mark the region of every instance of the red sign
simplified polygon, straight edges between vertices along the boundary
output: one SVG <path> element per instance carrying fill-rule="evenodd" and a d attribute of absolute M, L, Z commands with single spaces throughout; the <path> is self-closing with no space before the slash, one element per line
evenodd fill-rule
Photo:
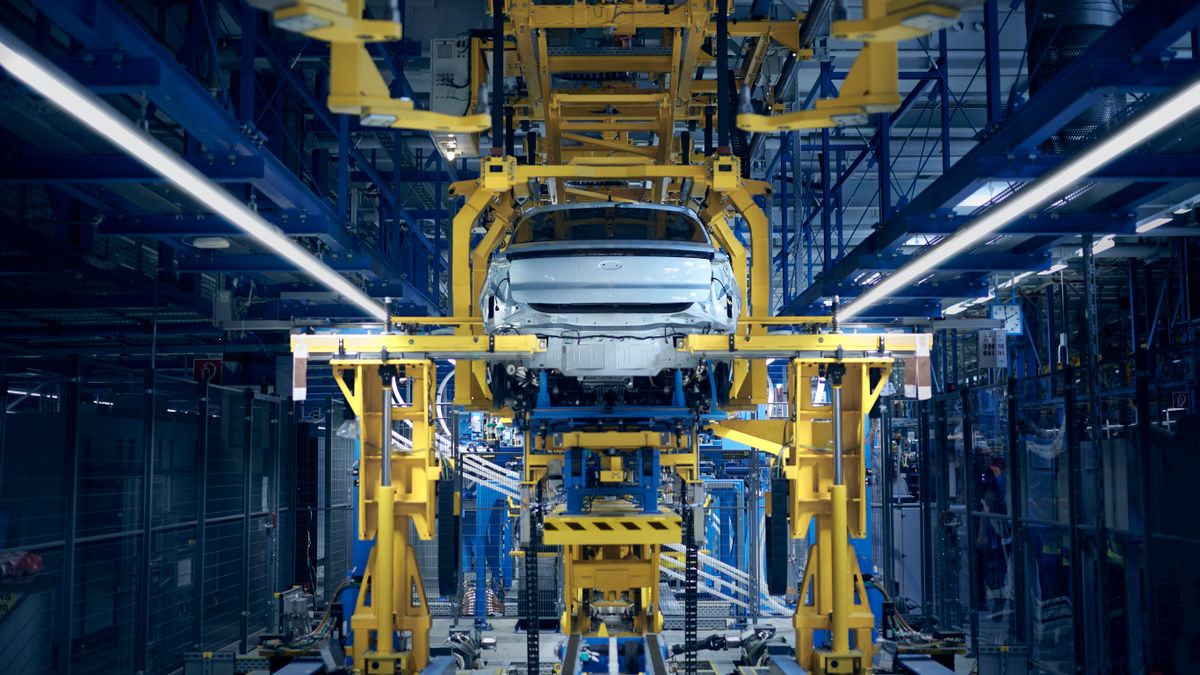
<path fill-rule="evenodd" d="M 1188 408 L 1188 395 L 1186 391 L 1177 391 L 1172 393 L 1172 407 L 1185 410 Z"/>
<path fill-rule="evenodd" d="M 220 384 L 223 366 L 223 361 L 220 359 L 195 359 L 193 365 L 193 370 L 194 380 L 199 383 Z"/>

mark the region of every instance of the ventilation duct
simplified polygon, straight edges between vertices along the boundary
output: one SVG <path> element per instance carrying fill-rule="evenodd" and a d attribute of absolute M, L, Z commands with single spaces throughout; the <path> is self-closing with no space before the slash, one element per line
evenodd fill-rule
<path fill-rule="evenodd" d="M 1034 0 L 1026 3 L 1026 22 L 1028 33 L 1028 69 L 1030 73 L 1029 92 L 1034 96 L 1054 77 L 1095 42 L 1102 34 L 1122 17 L 1123 7 L 1118 0 Z M 1052 154 L 1064 154 L 1075 149 L 1104 129 L 1126 107 L 1124 94 L 1105 93 L 1095 103 L 1049 138 L 1041 147 L 1044 152 Z"/>

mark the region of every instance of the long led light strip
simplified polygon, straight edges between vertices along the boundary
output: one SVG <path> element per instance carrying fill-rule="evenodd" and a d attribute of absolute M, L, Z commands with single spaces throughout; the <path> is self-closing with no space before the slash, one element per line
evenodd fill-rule
<path fill-rule="evenodd" d="M 268 248 L 293 264 L 303 273 L 375 318 L 386 321 L 386 308 L 197 170 L 106 103 L 31 50 L 7 30 L 0 29 L 0 65 L 13 76 L 66 112 L 119 147 L 131 156 Z"/>
<path fill-rule="evenodd" d="M 1200 108 L 1200 80 L 1183 87 L 1091 147 L 1040 179 L 1031 183 L 933 248 L 922 254 L 867 290 L 838 312 L 839 318 L 847 319 L 884 299 L 1025 213 L 1062 193 L 1088 175 Z"/>

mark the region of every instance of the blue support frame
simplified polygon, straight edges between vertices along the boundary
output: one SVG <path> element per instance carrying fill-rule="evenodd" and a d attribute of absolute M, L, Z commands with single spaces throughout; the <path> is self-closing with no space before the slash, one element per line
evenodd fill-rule
<path fill-rule="evenodd" d="M 1165 0 L 1140 4 L 1048 83 L 1043 94 L 1034 97 L 1007 117 L 984 140 L 935 181 L 895 213 L 821 277 L 780 309 L 781 314 L 802 314 L 823 297 L 834 295 L 842 281 L 853 277 L 869 261 L 902 242 L 913 232 L 911 222 L 941 217 L 996 172 L 1007 158 L 1034 154 L 1039 144 L 1093 103 L 1100 96 L 1111 90 L 1157 93 L 1176 86 L 1195 75 L 1195 61 L 1174 61 L 1167 48 L 1190 29 L 1200 25 L 1200 5 L 1184 0 Z M 1134 161 L 1106 170 L 1113 180 L 1132 173 L 1135 180 L 1169 189 L 1175 170 L 1187 171 L 1188 159 L 1175 164 L 1169 159 L 1155 167 L 1137 167 Z M 1087 216 L 1127 213 L 1154 193 L 1151 189 L 1132 190 L 1106 203 Z M 1017 161 L 1024 178 L 1035 178 L 1062 161 L 1062 157 Z M 858 166 L 854 161 L 838 181 L 843 183 Z M 993 119 L 1000 119 L 995 109 L 997 97 L 992 97 L 989 106 Z M 988 31 L 998 31 L 998 20 L 984 21 Z M 948 102 L 948 92 L 943 91 L 943 109 Z M 900 110 L 892 116 L 893 120 L 904 114 Z M 1151 175 L 1159 169 L 1168 175 Z M 1041 246 L 1050 245 L 1051 241 L 1037 242 Z"/>
<path fill-rule="evenodd" d="M 71 38 L 75 48 L 71 58 L 87 61 L 90 54 L 96 62 L 111 62 L 117 54 L 122 61 L 132 60 L 137 65 L 136 80 L 154 84 L 143 89 L 150 103 L 177 122 L 186 133 L 185 156 L 214 158 L 211 169 L 232 180 L 245 174 L 247 185 L 275 204 L 279 211 L 299 213 L 330 250 L 366 255 L 373 259 L 373 267 L 396 279 L 417 278 L 406 256 L 387 255 L 359 239 L 346 225 L 350 152 L 339 165 L 338 185 L 339 205 L 331 205 L 285 166 L 277 156 L 263 147 L 263 137 L 250 120 L 255 112 L 252 78 L 240 78 L 237 118 L 228 108 L 226 96 L 213 97 L 180 62 L 191 62 L 197 70 L 206 57 L 198 48 L 175 57 L 112 0 L 67 0 L 43 9 L 46 20 L 38 19 L 38 26 L 54 25 Z M 402 280 L 405 300 L 427 312 L 439 312 L 434 292 Z M 246 36 L 240 52 L 241 66 L 252 72 L 253 56 L 265 53 L 269 45 L 256 34 Z M 416 227 L 407 227 L 409 248 L 422 247 L 431 257 L 438 252 Z M 114 86 L 98 68 L 88 76 L 102 88 Z M 360 169 L 370 174 L 374 169 L 359 152 L 355 159 Z M 221 164 L 225 158 L 232 158 L 233 169 Z M 348 133 L 350 128 L 339 121 L 339 130 Z M 212 30 L 206 23 L 191 30 Z M 256 16 L 252 26 L 259 24 L 258 12 L 245 12 Z M 200 35 L 199 45 L 209 42 Z M 132 179 L 138 174 L 126 172 Z"/>

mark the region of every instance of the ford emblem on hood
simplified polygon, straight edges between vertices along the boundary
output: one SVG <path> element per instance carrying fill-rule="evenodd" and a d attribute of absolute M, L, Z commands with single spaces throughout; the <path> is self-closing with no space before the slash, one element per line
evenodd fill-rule
<path fill-rule="evenodd" d="M 620 262 L 612 260 L 607 260 L 599 263 L 599 268 L 603 270 L 617 270 L 622 268 L 623 266 Z"/>

